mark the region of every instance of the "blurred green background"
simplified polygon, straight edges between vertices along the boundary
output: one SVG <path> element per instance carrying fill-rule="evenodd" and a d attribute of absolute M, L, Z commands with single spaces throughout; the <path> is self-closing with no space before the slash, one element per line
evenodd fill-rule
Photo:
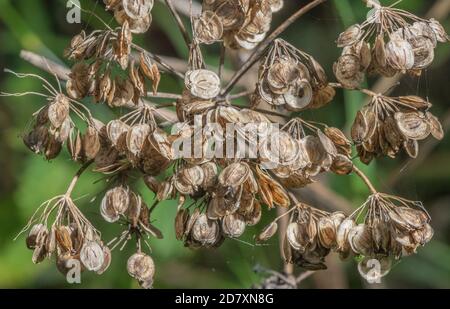
<path fill-rule="evenodd" d="M 131 244 L 122 252 L 114 251 L 112 264 L 108 272 L 101 276 L 84 272 L 81 285 L 68 285 L 50 260 L 34 266 L 31 261 L 32 252 L 26 249 L 23 237 L 12 241 L 39 204 L 50 198 L 64 192 L 77 167 L 69 158 L 66 151 L 55 160 L 48 162 L 30 153 L 24 146 L 20 137 L 33 113 L 45 103 L 40 97 L 0 98 L 0 288 L 129 288 L 138 286 L 126 273 L 126 260 L 135 247 Z M 450 288 L 450 138 L 446 137 L 440 144 L 427 140 L 420 145 L 424 153 L 416 163 L 412 163 L 403 155 L 394 160 L 379 159 L 365 170 L 381 190 L 415 200 L 423 200 L 433 219 L 432 224 L 436 231 L 433 241 L 415 255 L 399 262 L 380 285 L 367 286 L 357 273 L 355 261 L 340 261 L 334 255 L 329 258 L 330 269 L 312 276 L 302 283 L 300 287 L 378 288 Z M 247 288 L 260 282 L 263 276 L 252 271 L 257 264 L 277 271 L 282 271 L 277 238 L 272 239 L 266 246 L 255 246 L 229 239 L 220 249 L 194 251 L 184 248 L 182 243 L 175 240 L 173 229 L 175 203 L 168 202 L 155 210 L 155 224 L 164 232 L 165 240 L 152 240 L 151 244 L 157 268 L 155 286 L 159 288 Z M 83 23 L 79 25 L 66 23 L 66 0 L 0 0 L 0 69 L 8 68 L 18 72 L 34 72 L 52 78 L 19 58 L 20 49 L 27 49 L 61 62 L 63 51 L 72 36 L 85 29 L 101 28 L 101 24 L 87 13 L 82 14 Z M 333 43 L 343 28 L 365 18 L 367 9 L 360 0 L 329 0 L 290 27 L 282 36 L 295 46 L 313 55 L 326 68 L 332 80 L 332 64 L 341 52 Z M 434 64 L 420 79 L 404 78 L 395 90 L 396 94 L 416 94 L 427 97 L 434 104 L 433 113 L 439 116 L 448 130 L 450 123 L 450 88 L 448 84 L 450 72 L 450 46 L 440 44 L 437 50 Z M 156 0 L 151 31 L 145 35 L 136 36 L 135 41 L 156 53 L 186 59 L 184 44 L 167 9 Z M 104 183 L 100 181 L 101 175 L 87 172 L 83 177 L 76 189 L 77 204 L 103 232 L 105 240 L 111 239 L 121 231 L 121 227 L 105 224 L 98 215 L 99 199 L 91 200 L 104 189 Z M 356 113 L 366 98 L 356 93 L 340 92 L 333 103 L 324 109 L 304 113 L 304 117 L 348 129 Z M 367 196 L 367 190 L 358 178 L 327 176 L 320 180 L 356 208 Z M 431 8 L 438 12 L 446 29 L 450 31 L 450 20 L 448 16 L 449 0 L 439 1 L 405 0 L 398 6 L 423 17 Z M 1 71 L 0 76 L 0 91 L 19 92 L 39 89 L 39 83 L 32 79 L 18 79 Z M 292 11 L 309 1 L 286 0 L 285 8 L 275 16 L 274 25 L 281 23 Z M 112 17 L 104 11 L 102 1 L 81 1 L 83 7 L 95 11 L 113 26 Z M 248 230 L 243 240 L 252 243 L 253 235 L 277 214 L 274 210 L 265 212 L 265 219 L 256 227 Z M 180 89 L 180 83 L 168 76 L 163 78 L 160 90 L 177 93 Z M 111 118 L 114 114 L 104 106 L 91 106 L 95 116 L 101 119 Z M 207 63 L 218 64 L 218 47 L 209 47 L 204 50 Z M 141 193 L 150 204 L 153 196 L 139 183 Z M 377 80 L 368 80 L 370 87 Z M 314 204 L 327 209 L 328 205 Z"/>

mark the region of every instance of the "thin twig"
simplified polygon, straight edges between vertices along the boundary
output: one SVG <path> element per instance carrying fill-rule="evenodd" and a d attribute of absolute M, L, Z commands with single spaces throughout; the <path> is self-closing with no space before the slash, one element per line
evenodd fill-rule
<path fill-rule="evenodd" d="M 235 100 L 244 97 L 248 96 L 254 93 L 254 90 L 247 90 L 236 94 L 230 95 L 227 96 L 227 100 Z"/>
<path fill-rule="evenodd" d="M 311 276 L 317 272 L 313 271 L 306 271 L 299 275 L 296 279 L 296 283 L 297 285 Z"/>
<path fill-rule="evenodd" d="M 65 196 L 68 198 L 71 196 L 72 192 L 76 185 L 78 181 L 81 176 L 94 161 L 95 160 L 90 160 L 81 166 L 81 167 L 77 172 L 73 178 L 66 192 Z"/>
<path fill-rule="evenodd" d="M 232 90 L 234 86 L 251 67 L 262 57 L 264 52 L 269 45 L 283 32 L 293 23 L 299 18 L 314 8 L 328 0 L 314 0 L 300 9 L 292 15 L 277 28 L 263 41 L 256 47 L 253 53 L 241 68 L 237 71 L 228 84 L 224 89 L 220 95 L 224 96 Z"/>
<path fill-rule="evenodd" d="M 177 23 L 179 29 L 187 46 L 188 50 L 190 47 L 191 43 L 191 39 L 187 30 L 176 9 L 173 4 L 172 0 L 165 0 L 165 2 L 169 9 L 172 15 L 175 19 Z"/>
<path fill-rule="evenodd" d="M 354 165 L 353 166 L 353 170 L 364 182 L 372 193 L 372 194 L 376 194 L 378 193 L 377 191 L 367 176 L 358 168 Z"/>
<path fill-rule="evenodd" d="M 172 99 L 177 100 L 182 98 L 182 96 L 180 95 L 169 93 L 161 92 L 157 92 L 156 94 L 152 92 L 148 92 L 147 95 L 147 97 L 152 98 L 170 99 Z"/>

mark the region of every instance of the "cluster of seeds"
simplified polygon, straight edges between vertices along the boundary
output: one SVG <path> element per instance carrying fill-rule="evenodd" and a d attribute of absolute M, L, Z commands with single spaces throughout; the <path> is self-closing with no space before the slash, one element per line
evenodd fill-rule
<path fill-rule="evenodd" d="M 74 261 L 79 262 L 80 267 L 79 271 L 86 270 L 101 274 L 106 271 L 110 264 L 111 260 L 111 253 L 109 248 L 103 244 L 99 233 L 82 214 L 71 199 L 66 196 L 59 196 L 39 206 L 40 214 L 36 213 L 24 231 L 29 228 L 29 233 L 26 239 L 26 244 L 29 249 L 33 250 L 32 262 L 39 263 L 46 259 L 56 255 L 56 265 L 58 270 L 65 275 L 75 266 Z M 55 214 L 54 221 L 50 226 L 47 225 L 50 217 Z"/>
<path fill-rule="evenodd" d="M 104 0 L 105 5 L 107 10 L 110 10 L 114 12 L 114 16 L 117 22 L 122 25 L 128 22 L 131 32 L 136 33 L 143 33 L 147 32 L 150 27 L 152 20 L 151 10 L 152 10 L 154 4 L 154 0 Z"/>
<path fill-rule="evenodd" d="M 147 53 L 141 52 L 139 59 L 131 59 L 132 34 L 127 21 L 116 31 L 109 30 L 101 31 L 95 31 L 88 35 L 83 32 L 73 38 L 71 43 L 65 54 L 70 59 L 79 61 L 72 68 L 69 80 L 66 85 L 66 89 L 69 96 L 74 99 L 81 99 L 91 95 L 97 102 L 105 102 L 112 107 L 126 106 L 131 104 L 138 105 L 140 97 L 145 96 L 147 92 L 146 79 L 152 80 L 153 93 L 156 93 L 160 79 L 160 73 L 157 66 Z M 128 78 L 123 78 L 123 74 L 113 74 L 113 62 L 117 62 L 124 71 L 128 69 Z"/>
<path fill-rule="evenodd" d="M 449 38 L 441 24 L 436 19 L 425 20 L 403 10 L 392 7 L 384 7 L 376 4 L 367 20 L 360 24 L 353 25 L 340 35 L 337 41 L 338 47 L 343 47 L 342 55 L 334 65 L 334 70 L 336 77 L 342 85 L 349 89 L 357 88 L 364 79 L 364 73 L 375 74 L 391 77 L 398 73 L 408 73 L 414 75 L 420 75 L 422 70 L 430 66 L 434 59 L 434 50 L 438 42 L 448 42 Z"/>
<path fill-rule="evenodd" d="M 381 95 L 374 95 L 370 103 L 358 112 L 351 131 L 352 138 L 356 145 L 359 156 L 362 162 L 369 164 L 375 156 L 384 155 L 394 158 L 401 149 L 405 149 L 408 155 L 413 158 L 417 157 L 419 150 L 419 146 L 418 141 L 425 139 L 431 134 L 437 139 L 440 140 L 445 136 L 441 125 L 438 119 L 427 110 L 432 106 L 428 101 L 416 96 L 388 97 Z"/>
<path fill-rule="evenodd" d="M 72 160 L 82 165 L 65 195 L 56 197 L 40 206 L 24 230 L 29 232 L 26 245 L 33 250 L 33 262 L 39 262 L 55 254 L 58 269 L 65 275 L 75 260 L 88 270 L 102 274 L 112 261 L 109 247 L 124 249 L 129 240 L 135 240 L 137 249 L 127 262 L 127 272 L 144 288 L 152 288 L 156 265 L 151 256 L 145 253 L 142 242 L 150 249 L 148 238 L 163 238 L 161 231 L 151 223 L 152 212 L 164 200 L 177 200 L 177 212 L 174 222 L 175 237 L 189 248 L 217 248 L 228 238 L 236 239 L 243 235 L 247 228 L 260 222 L 264 209 L 284 208 L 284 212 L 255 236 L 255 243 L 267 242 L 278 232 L 280 220 L 289 218 L 286 230 L 279 231 L 283 239 L 285 261 L 312 270 L 326 269 L 325 258 L 333 250 L 343 257 L 357 256 L 363 259 L 358 268 L 364 277 L 370 272 L 364 261 L 375 258 L 382 264 L 381 277 L 388 272 L 393 260 L 414 253 L 418 247 L 427 243 L 433 235 L 429 217 L 419 203 L 376 192 L 370 182 L 352 163 L 352 143 L 340 129 L 290 116 L 286 113 L 321 108 L 333 100 L 336 88 L 354 88 L 373 97 L 371 102 L 358 112 L 351 134 L 359 155 L 365 164 L 381 153 L 394 158 L 402 147 L 413 157 L 417 156 L 418 142 L 431 134 L 438 139 L 443 139 L 443 130 L 437 118 L 429 112 L 430 102 L 414 96 L 388 97 L 358 88 L 366 71 L 389 75 L 399 72 L 419 72 L 431 63 L 436 41 L 447 41 L 448 37 L 437 21 L 424 21 L 402 10 L 377 6 L 370 18 L 361 25 L 354 25 L 339 37 L 338 44 L 345 50 L 334 68 L 341 85 L 329 83 L 323 67 L 312 57 L 281 39 L 266 39 L 273 13 L 283 7 L 283 0 L 204 0 L 202 16 L 192 17 L 193 40 L 188 39 L 189 59 L 186 75 L 177 71 L 158 57 L 133 43 L 133 34 L 146 32 L 150 25 L 153 0 L 104 0 L 107 10 L 111 10 L 121 27 L 76 34 L 65 52 L 67 59 L 75 61 L 66 85 L 67 95 L 39 76 L 15 74 L 19 77 L 38 77 L 49 94 L 33 93 L 47 98 L 47 104 L 34 114 L 31 129 L 24 137 L 24 142 L 33 152 L 42 154 L 49 160 L 57 158 L 65 142 Z M 291 189 L 305 187 L 327 172 L 343 175 L 358 174 L 373 192 L 368 201 L 349 216 L 339 212 L 326 212 L 298 202 Z M 253 95 L 230 95 L 235 79 L 222 91 L 222 75 L 209 69 L 203 58 L 201 44 L 209 44 L 223 40 L 225 48 L 252 49 L 261 43 L 266 49 L 256 50 L 253 58 L 262 59 Z M 104 174 L 107 186 L 100 204 L 100 214 L 107 222 L 119 224 L 123 231 L 105 246 L 98 232 L 73 203 L 71 193 L 80 176 L 92 164 L 95 172 Z M 121 115 L 105 123 L 94 118 L 87 106 L 77 101 L 86 97 L 115 109 Z M 184 84 L 181 95 L 157 93 L 160 77 L 159 68 L 181 78 Z M 141 177 L 154 195 L 150 208 L 131 184 Z M 158 108 L 175 107 L 176 120 L 162 121 Z M 221 136 L 221 144 L 209 134 L 198 134 L 197 122 Z M 142 99 L 149 96 L 176 101 L 163 105 L 152 105 Z M 273 129 L 273 115 L 288 117 L 281 130 Z M 73 122 L 71 116 L 79 117 L 86 128 L 83 132 Z M 231 102 L 246 96 L 250 105 L 244 107 Z M 273 277 L 266 282 L 266 286 L 283 285 L 277 278 Z M 254 125 L 256 137 L 248 137 L 245 127 Z M 285 113 L 261 109 L 263 102 Z M 215 156 L 208 156 L 212 143 L 215 147 Z M 153 95 L 146 91 L 151 80 Z M 173 3 L 166 1 L 174 16 Z M 190 36 L 180 23 L 184 36 Z M 374 48 L 370 47 L 371 38 L 375 38 Z M 243 140 L 237 147 L 227 147 Z"/>
<path fill-rule="evenodd" d="M 314 177 L 324 172 L 331 171 L 341 175 L 345 175 L 351 173 L 353 165 L 350 159 L 351 151 L 351 143 L 339 129 L 335 128 L 326 127 L 322 130 L 315 126 L 299 118 L 294 118 L 285 125 L 282 131 L 275 133 L 276 137 L 272 140 L 276 140 L 280 150 L 280 157 L 277 162 L 273 162 L 273 168 L 270 170 L 279 178 L 282 185 L 288 188 L 300 188 L 314 182 Z M 262 160 L 269 160 L 263 155 Z M 268 144 L 263 143 L 263 149 Z M 307 134 L 308 131 L 313 134 Z"/>
<path fill-rule="evenodd" d="M 279 11 L 283 6 L 283 0 L 240 0 L 236 1 L 230 0 L 208 0 L 203 2 L 203 10 L 201 15 L 195 19 L 194 26 L 197 43 L 210 44 L 219 41 L 223 41 L 228 48 L 237 49 L 252 49 L 258 45 L 265 37 L 270 28 L 273 13 Z"/>
<path fill-rule="evenodd" d="M 69 115 L 71 103 L 67 97 L 62 94 L 55 94 L 55 96 L 49 98 L 50 102 L 36 113 L 30 131 L 23 136 L 24 143 L 29 149 L 37 154 L 43 154 L 47 160 L 55 159 L 61 151 L 63 143 L 67 141 L 73 128 L 73 124 Z"/>
<path fill-rule="evenodd" d="M 335 92 L 333 88 L 328 85 L 327 78 L 325 72 L 319 63 L 311 56 L 297 49 L 282 39 L 276 39 L 272 45 L 268 50 L 266 55 L 261 63 L 259 71 L 259 82 L 253 100 L 253 104 L 257 105 L 262 101 L 267 103 L 275 107 L 283 107 L 291 111 L 301 111 L 307 109 L 322 107 L 330 102 L 334 98 Z"/>

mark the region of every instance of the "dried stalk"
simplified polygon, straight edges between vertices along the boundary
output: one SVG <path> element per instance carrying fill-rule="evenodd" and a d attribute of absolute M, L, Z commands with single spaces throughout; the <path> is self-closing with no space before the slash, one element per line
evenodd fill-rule
<path fill-rule="evenodd" d="M 173 4 L 172 0 L 165 0 L 165 2 L 175 20 L 180 31 L 186 44 L 188 49 L 190 48 L 191 43 L 191 39 L 187 30 L 176 9 Z"/>

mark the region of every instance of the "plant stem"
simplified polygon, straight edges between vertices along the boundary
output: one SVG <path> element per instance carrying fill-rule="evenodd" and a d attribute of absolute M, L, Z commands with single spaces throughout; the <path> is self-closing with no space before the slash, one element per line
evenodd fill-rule
<path fill-rule="evenodd" d="M 293 23 L 299 18 L 320 4 L 328 0 L 315 0 L 301 8 L 296 12 L 292 15 L 277 28 L 263 41 L 256 47 L 253 53 L 241 68 L 240 70 L 236 72 L 228 84 L 224 89 L 221 94 L 221 96 L 225 96 L 231 91 L 234 86 L 253 65 L 262 57 L 264 52 L 269 45 L 283 32 Z"/>
<path fill-rule="evenodd" d="M 73 178 L 66 192 L 65 196 L 68 198 L 71 196 L 72 192 L 76 185 L 78 181 L 81 176 L 86 170 L 94 161 L 95 160 L 90 160 L 81 166 L 81 167 L 77 172 Z"/>
<path fill-rule="evenodd" d="M 150 98 L 170 99 L 175 99 L 173 100 L 181 99 L 182 96 L 177 94 L 167 93 L 162 92 L 158 92 L 155 94 L 152 92 L 148 92 L 146 96 Z"/>
<path fill-rule="evenodd" d="M 342 84 L 338 83 L 329 83 L 329 86 L 336 88 L 350 90 L 358 91 L 367 95 L 371 97 L 377 96 L 377 93 L 374 92 L 368 89 L 360 88 L 351 89 L 345 88 Z"/>
<path fill-rule="evenodd" d="M 353 170 L 364 182 L 368 187 L 372 194 L 377 194 L 378 192 L 373 185 L 367 176 L 358 168 L 354 165 L 353 166 Z"/>
<path fill-rule="evenodd" d="M 190 49 L 191 41 L 190 37 L 187 30 L 174 6 L 172 2 L 172 0 L 165 0 L 165 2 L 167 5 L 171 13 L 175 19 L 185 42 L 187 46 L 188 49 Z"/>

